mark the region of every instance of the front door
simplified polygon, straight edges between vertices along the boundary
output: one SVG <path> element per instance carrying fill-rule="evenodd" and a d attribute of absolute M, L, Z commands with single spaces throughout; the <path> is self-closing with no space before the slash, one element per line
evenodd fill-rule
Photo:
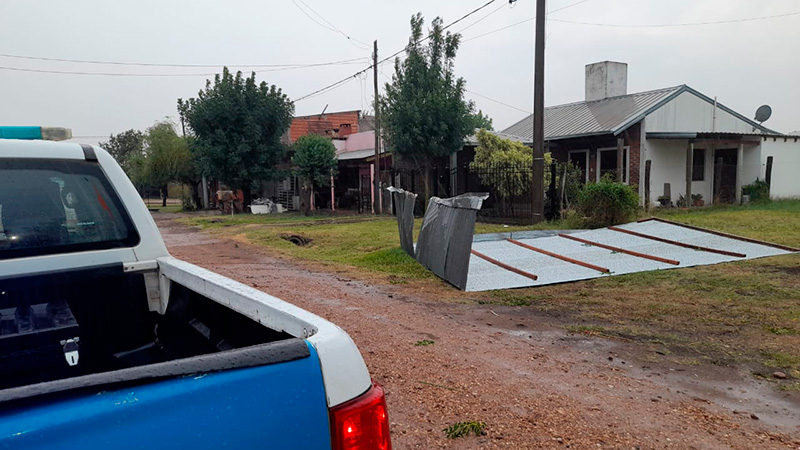
<path fill-rule="evenodd" d="M 715 204 L 720 203 L 734 203 L 736 196 L 736 177 L 737 155 L 737 149 L 716 149 L 714 155 L 714 188 L 713 192 Z"/>

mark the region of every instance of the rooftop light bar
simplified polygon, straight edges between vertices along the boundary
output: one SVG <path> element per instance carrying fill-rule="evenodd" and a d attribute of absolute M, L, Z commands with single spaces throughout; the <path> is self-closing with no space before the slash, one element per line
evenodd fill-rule
<path fill-rule="evenodd" d="M 59 141 L 72 139 L 72 132 L 70 128 L 56 127 L 22 126 L 0 126 L 0 139 L 44 140 Z"/>

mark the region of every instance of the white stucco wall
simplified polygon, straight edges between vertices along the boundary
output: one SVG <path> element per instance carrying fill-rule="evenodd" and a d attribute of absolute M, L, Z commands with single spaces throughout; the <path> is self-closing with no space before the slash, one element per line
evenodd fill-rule
<path fill-rule="evenodd" d="M 750 133 L 754 131 L 752 125 L 729 113 L 717 107 L 716 120 L 716 127 L 713 127 L 714 105 L 689 92 L 685 92 L 647 116 L 646 125 L 646 132 L 727 132 Z"/>
<path fill-rule="evenodd" d="M 663 195 L 664 183 L 671 183 L 671 199 L 674 204 L 680 196 L 685 194 L 686 159 L 686 149 L 688 145 L 688 140 L 676 140 L 646 139 L 644 160 L 651 159 L 651 193 L 650 197 L 651 205 L 658 205 L 658 197 Z M 766 158 L 760 146 L 745 146 L 743 152 L 742 185 L 750 184 L 758 178 L 764 179 Z M 702 194 L 705 205 L 710 205 L 713 200 L 714 172 L 714 152 L 712 148 L 701 143 L 696 143 L 694 149 L 705 149 L 704 180 L 692 182 L 692 194 Z M 790 153 L 795 157 L 794 162 L 788 164 L 797 174 L 800 169 L 800 140 L 795 145 L 793 154 L 775 146 L 783 161 L 791 161 L 785 154 Z M 783 180 L 776 185 L 774 180 L 772 185 L 779 190 L 774 192 L 789 192 L 784 187 L 790 169 L 786 168 L 782 174 Z M 793 196 L 800 196 L 800 181 L 794 181 Z M 774 166 L 773 171 L 773 180 L 777 172 Z M 783 194 L 777 196 L 784 197 L 792 195 Z M 725 148 L 735 148 L 729 145 Z M 775 160 L 777 164 L 778 157 L 776 155 Z"/>
<path fill-rule="evenodd" d="M 685 195 L 686 158 L 687 140 L 672 140 L 646 139 L 646 151 L 643 160 L 651 159 L 651 186 L 650 199 L 651 205 L 658 205 L 658 199 L 664 192 L 664 183 L 671 183 L 671 199 L 673 203 L 677 201 L 680 195 Z M 713 159 L 712 152 L 707 149 L 705 153 L 705 168 L 703 181 L 692 181 L 692 194 L 703 194 L 703 199 L 707 204 L 711 203 L 713 184 Z"/>
<path fill-rule="evenodd" d="M 761 143 L 760 168 L 759 177 L 763 180 L 766 174 L 766 162 L 768 156 L 773 156 L 773 163 L 770 196 L 774 198 L 800 198 L 800 139 L 789 138 L 785 141 L 781 138 L 768 138 Z"/>

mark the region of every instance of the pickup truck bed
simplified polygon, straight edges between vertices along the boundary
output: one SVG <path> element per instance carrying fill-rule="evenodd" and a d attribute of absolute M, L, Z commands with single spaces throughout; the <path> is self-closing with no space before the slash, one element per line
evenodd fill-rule
<path fill-rule="evenodd" d="M 170 256 L 147 209 L 120 167 L 106 151 L 84 145 L 0 140 L 0 448 L 374 448 L 391 449 L 383 390 L 372 382 L 361 355 L 348 335 L 330 322 L 268 294 Z"/>

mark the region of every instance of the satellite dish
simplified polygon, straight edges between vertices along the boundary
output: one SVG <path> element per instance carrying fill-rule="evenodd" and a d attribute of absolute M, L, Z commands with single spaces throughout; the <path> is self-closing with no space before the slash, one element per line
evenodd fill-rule
<path fill-rule="evenodd" d="M 755 120 L 760 123 L 762 123 L 770 118 L 772 113 L 772 108 L 768 105 L 761 105 L 757 110 L 755 114 Z"/>

